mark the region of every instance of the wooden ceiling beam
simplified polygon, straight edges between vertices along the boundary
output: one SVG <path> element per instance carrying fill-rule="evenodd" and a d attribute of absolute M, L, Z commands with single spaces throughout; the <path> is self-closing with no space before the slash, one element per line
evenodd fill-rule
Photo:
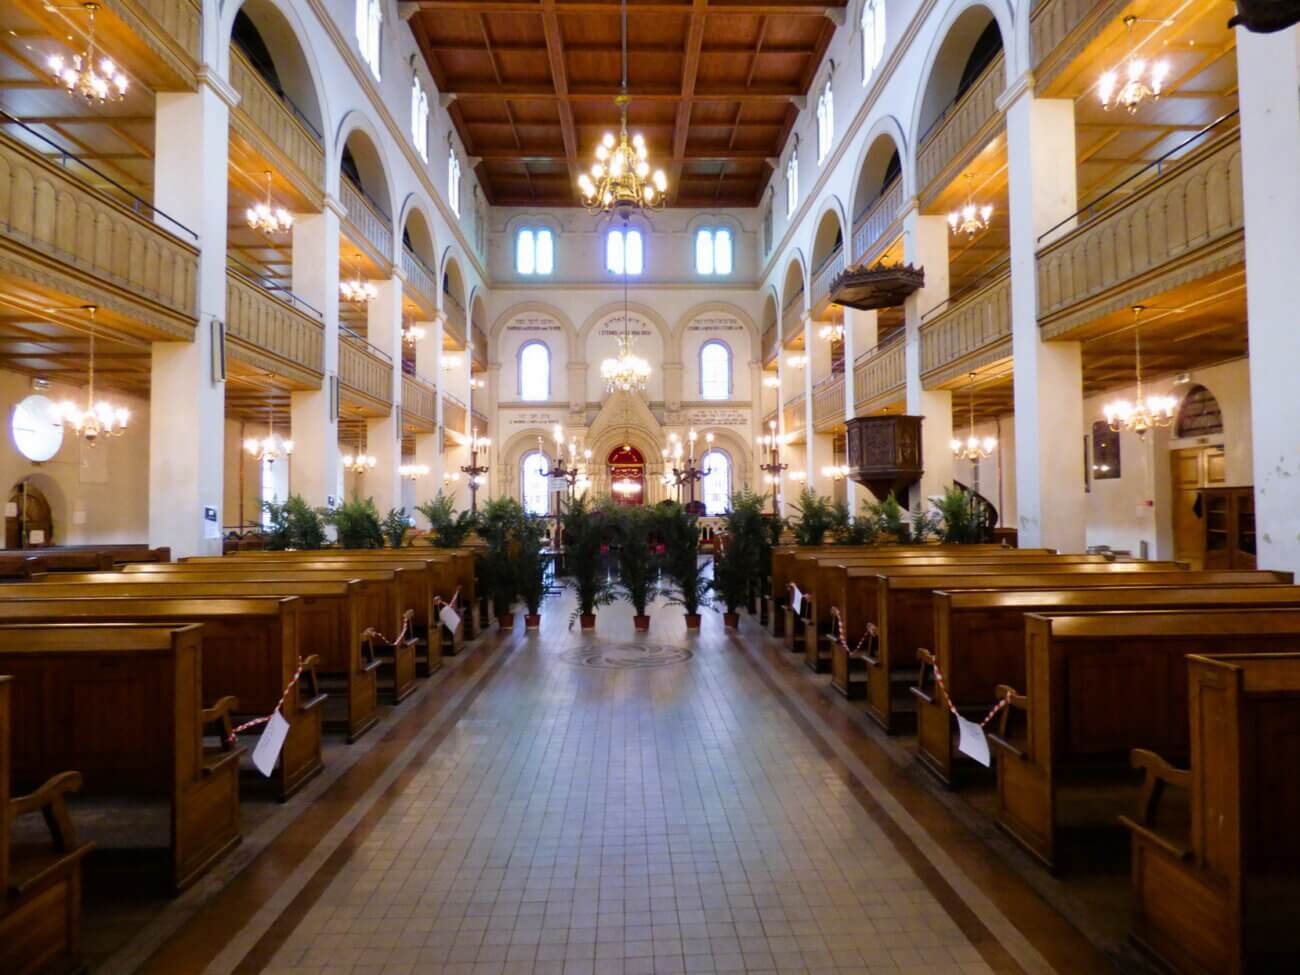
<path fill-rule="evenodd" d="M 567 89 L 563 97 L 547 86 L 521 86 L 505 88 L 489 85 L 467 83 L 456 86 L 446 93 L 458 99 L 481 99 L 523 101 L 612 101 L 619 93 L 618 86 L 585 87 L 581 89 Z M 758 88 L 719 87 L 710 89 L 696 90 L 690 98 L 691 102 L 717 102 L 742 101 L 776 103 L 793 103 L 803 98 L 806 88 L 787 87 L 781 88 Z M 682 96 L 678 89 L 640 90 L 633 92 L 634 101 L 678 102 Z"/>
<path fill-rule="evenodd" d="M 692 106 L 703 43 L 709 0 L 692 0 L 690 20 L 688 25 L 680 90 L 681 100 L 678 105 L 673 132 L 673 142 L 669 175 L 669 202 L 676 202 L 688 136 Z"/>
<path fill-rule="evenodd" d="M 542 0 L 542 16 L 544 33 L 554 89 L 552 96 L 560 101 L 558 105 L 561 129 L 570 176 L 572 192 L 576 193 L 577 180 L 582 168 L 578 155 L 577 131 L 567 76 L 567 63 L 564 51 L 556 0 Z M 502 93 L 498 96 L 510 100 L 511 96 Z M 480 9 L 487 5 L 477 4 Z"/>
<path fill-rule="evenodd" d="M 816 17 L 829 17 L 831 12 L 845 7 L 847 0 L 786 0 L 782 2 L 763 2 L 759 0 L 713 0 L 716 12 L 736 14 Z M 538 3 L 515 0 L 398 0 L 398 8 L 405 15 L 408 10 L 430 13 L 465 12 L 537 14 Z M 580 14 L 599 13 L 617 15 L 621 9 L 620 0 L 542 0 L 543 4 L 562 14 Z M 685 14 L 687 10 L 684 3 L 656 2 L 637 2 L 631 10 L 636 14 Z"/>

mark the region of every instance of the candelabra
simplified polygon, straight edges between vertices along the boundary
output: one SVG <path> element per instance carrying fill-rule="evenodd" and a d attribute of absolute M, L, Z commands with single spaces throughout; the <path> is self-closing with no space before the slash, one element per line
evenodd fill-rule
<path fill-rule="evenodd" d="M 476 514 L 477 510 L 476 498 L 478 489 L 485 481 L 485 476 L 489 470 L 488 464 L 478 464 L 478 455 L 480 451 L 486 452 L 492 443 L 488 438 L 479 436 L 475 427 L 469 441 L 470 459 L 469 464 L 460 467 L 460 471 L 466 474 L 471 495 L 471 511 Z"/>
<path fill-rule="evenodd" d="M 583 465 L 579 465 L 576 441 L 571 438 L 568 443 L 569 459 L 567 465 L 564 457 L 565 445 L 562 428 L 556 424 L 553 432 L 556 456 L 551 468 L 543 473 L 549 479 L 561 479 L 565 481 L 569 501 L 574 498 L 578 483 L 587 484 L 588 480 L 586 465 L 590 460 L 592 455 L 589 449 L 582 450 Z M 543 439 L 538 435 L 538 451 L 543 452 Z"/>
<path fill-rule="evenodd" d="M 760 465 L 760 469 L 764 471 L 766 479 L 773 489 L 773 515 L 779 518 L 779 503 L 780 481 L 781 472 L 787 469 L 789 465 L 781 461 L 780 452 L 782 437 L 776 433 L 776 421 L 769 421 L 769 433 L 757 438 L 758 445 L 766 450 L 768 454 L 768 459 L 766 463 Z"/>
<path fill-rule="evenodd" d="M 695 495 L 695 485 L 711 472 L 696 465 L 696 443 L 699 435 L 692 428 L 687 434 L 687 445 L 684 451 L 682 440 L 675 433 L 670 435 L 670 447 L 662 449 L 666 468 L 671 463 L 671 477 L 680 497 L 682 487 L 687 486 L 689 493 L 689 499 L 686 506 L 688 511 L 693 511 L 697 506 Z M 705 437 L 706 444 L 711 445 L 714 439 L 713 433 L 707 433 Z M 686 457 L 684 466 L 682 462 L 684 452 Z"/>

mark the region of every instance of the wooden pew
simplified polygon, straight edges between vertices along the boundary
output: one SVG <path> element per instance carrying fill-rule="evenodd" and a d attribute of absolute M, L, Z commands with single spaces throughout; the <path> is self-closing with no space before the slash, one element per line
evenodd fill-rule
<path fill-rule="evenodd" d="M 423 566 L 370 567 L 333 562 L 311 562 L 251 564 L 218 558 L 211 561 L 189 561 L 160 565 L 131 565 L 124 569 L 125 574 L 179 578 L 220 579 L 266 582 L 362 580 L 378 584 L 365 593 L 363 602 L 367 649 L 365 657 L 377 659 L 395 703 L 399 703 L 416 690 L 417 654 L 415 644 L 400 639 L 406 619 L 417 612 L 415 606 L 404 601 L 402 591 L 414 589 L 416 604 L 431 599 L 422 584 L 425 574 Z M 436 644 L 428 650 L 429 669 L 441 662 L 441 644 Z M 335 679 L 353 671 L 332 666 L 327 673 Z M 354 737 L 366 729 L 349 731 Z"/>
<path fill-rule="evenodd" d="M 29 553 L 20 555 L 12 554 L 6 555 L 0 558 L 0 579 L 4 580 L 15 579 L 28 579 L 34 574 L 45 571 L 39 559 Z"/>
<path fill-rule="evenodd" d="M 170 804 L 170 885 L 175 892 L 188 887 L 240 841 L 239 762 L 242 749 L 215 751 L 204 748 L 204 725 L 224 723 L 239 703 L 224 697 L 208 710 L 203 709 L 202 659 L 203 627 L 130 624 L 85 625 L 69 624 L 14 625 L 0 623 L 0 670 L 12 674 L 12 766 L 14 777 L 39 780 L 70 766 L 80 771 L 86 794 L 166 796 Z"/>
<path fill-rule="evenodd" d="M 318 657 L 303 653 L 300 643 L 300 601 L 298 597 L 188 598 L 105 596 L 101 586 L 84 586 L 81 591 L 94 591 L 95 595 L 40 596 L 35 593 L 9 593 L 9 587 L 0 587 L 0 621 L 7 623 L 86 623 L 127 622 L 179 625 L 203 623 L 201 684 L 210 706 L 227 697 L 239 702 L 233 714 L 251 718 L 271 715 L 301 662 L 305 670 L 296 692 L 286 696 L 281 711 L 290 728 L 274 778 L 280 798 L 287 798 L 323 769 L 321 724 L 324 698 L 319 691 L 315 673 Z"/>
<path fill-rule="evenodd" d="M 64 796 L 81 788 L 81 775 L 69 770 L 56 775 L 28 795 L 11 796 L 11 676 L 0 676 L 0 972 L 27 975 L 74 972 L 80 969 L 81 860 L 95 844 L 77 842 L 74 826 L 65 806 Z M 11 838 L 12 825 L 18 817 L 41 812 L 52 836 L 49 847 L 14 847 Z"/>
<path fill-rule="evenodd" d="M 922 664 L 912 693 L 917 700 L 918 759 L 946 785 L 953 785 L 958 758 L 954 737 L 955 725 L 947 706 L 949 701 L 969 720 L 980 720 L 996 702 L 994 690 L 999 685 L 1020 685 L 1024 678 L 1024 615 L 1029 612 L 1091 611 L 1100 610 L 1247 607 L 1300 607 L 1300 587 L 1280 583 L 1225 585 L 1180 579 L 1173 586 L 1147 586 L 1145 577 L 1133 577 L 1130 585 L 1059 589 L 985 589 L 938 591 L 933 594 L 933 642 L 917 651 Z M 943 675 L 945 696 L 939 694 L 934 681 L 935 665 Z"/>
<path fill-rule="evenodd" d="M 77 586 L 94 585 L 91 595 L 175 598 L 223 598 L 247 596 L 294 596 L 299 598 L 300 645 L 320 658 L 315 672 L 321 687 L 330 691 L 322 712 L 323 727 L 345 730 L 351 743 L 378 723 L 377 675 L 381 662 L 364 633 L 387 620 L 389 597 L 379 590 L 393 577 L 388 571 L 367 573 L 371 578 L 354 578 L 352 573 L 318 573 L 308 576 L 250 573 L 258 578 L 241 578 L 239 573 L 221 571 L 205 572 L 197 569 L 187 572 L 109 572 L 52 576 L 46 581 L 0 587 L 0 600 L 8 593 L 45 594 L 53 598 L 86 593 Z M 441 664 L 440 655 L 432 666 Z"/>
<path fill-rule="evenodd" d="M 94 571 L 134 562 L 166 562 L 171 560 L 170 547 L 152 547 L 142 543 L 119 543 L 121 544 L 62 545 L 13 550 L 0 550 L 0 561 L 34 556 L 42 561 L 42 571 Z"/>
<path fill-rule="evenodd" d="M 1011 701 L 994 722 L 998 728 L 987 739 L 997 759 L 997 823 L 1049 868 L 1059 865 L 1066 817 L 1084 810 L 1109 827 L 1131 802 L 1133 779 L 1126 766 L 1131 749 L 1147 748 L 1181 762 L 1189 753 L 1186 654 L 1197 653 L 1230 654 L 1293 651 L 1300 636 L 1300 611 L 1288 609 L 1234 609 L 1230 610 L 1112 611 L 1083 614 L 1027 614 L 1025 618 L 1025 693 L 1003 685 L 996 694 Z"/>
<path fill-rule="evenodd" d="M 1133 751 L 1132 762 L 1147 774 L 1136 817 L 1120 817 L 1132 834 L 1133 940 L 1173 970 L 1190 975 L 1294 972 L 1300 963 L 1300 790 L 1296 789 L 1296 771 L 1300 766 L 1300 653 L 1254 655 L 1194 655 L 1187 658 L 1190 731 L 1190 768 L 1178 771 L 1149 749 Z M 1190 792 L 1190 829 L 1173 831 L 1159 822 L 1161 796 L 1168 787 Z"/>

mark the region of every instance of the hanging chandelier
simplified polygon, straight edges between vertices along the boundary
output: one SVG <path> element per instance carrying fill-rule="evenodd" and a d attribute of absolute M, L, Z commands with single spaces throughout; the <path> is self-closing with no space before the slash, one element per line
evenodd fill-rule
<path fill-rule="evenodd" d="M 1126 63 L 1119 70 L 1113 69 L 1103 73 L 1098 83 L 1098 92 L 1104 111 L 1116 106 L 1122 106 L 1131 114 L 1135 113 L 1140 104 L 1148 98 L 1159 100 L 1163 84 L 1169 73 L 1169 64 L 1163 60 L 1151 62 L 1136 56 L 1132 41 L 1132 29 L 1138 18 L 1129 14 L 1123 21 L 1128 31 L 1129 43 L 1129 52 Z M 1121 73 L 1125 81 L 1120 82 Z"/>
<path fill-rule="evenodd" d="M 970 375 L 969 398 L 969 432 L 965 441 L 954 437 L 950 443 L 952 452 L 955 458 L 976 462 L 990 456 L 998 447 L 998 439 L 993 436 L 978 437 L 975 432 L 974 403 L 975 375 L 973 371 Z"/>
<path fill-rule="evenodd" d="M 83 309 L 88 312 L 90 318 L 88 380 L 86 407 L 82 409 L 70 400 L 61 403 L 60 412 L 65 422 L 92 447 L 102 438 L 114 438 L 123 434 L 129 421 L 129 411 L 121 407 L 115 407 L 103 400 L 96 403 L 94 381 L 95 351 L 95 327 L 97 307 L 90 304 Z"/>
<path fill-rule="evenodd" d="M 266 188 L 266 201 L 246 209 L 246 220 L 249 227 L 269 237 L 289 230 L 293 222 L 293 215 L 283 207 L 274 207 L 272 201 L 272 173 L 268 170 L 265 174 Z"/>
<path fill-rule="evenodd" d="M 953 234 L 965 234 L 968 239 L 976 236 L 987 229 L 994 209 L 991 204 L 976 205 L 969 190 L 973 183 L 973 174 L 968 173 L 966 177 L 968 189 L 968 199 L 966 204 L 958 210 L 950 212 L 947 219 Z"/>
<path fill-rule="evenodd" d="M 342 462 L 344 469 L 352 473 L 360 475 L 372 470 L 377 466 L 377 458 L 360 451 L 355 455 L 349 454 L 342 456 Z"/>
<path fill-rule="evenodd" d="M 1133 306 L 1134 318 L 1136 398 L 1132 403 L 1122 398 L 1106 404 L 1103 409 L 1105 419 L 1111 430 L 1117 432 L 1128 430 L 1142 438 L 1149 429 L 1169 426 L 1173 421 L 1178 400 L 1170 396 L 1146 396 L 1143 391 L 1141 364 L 1140 317 L 1146 306 Z"/>
<path fill-rule="evenodd" d="M 832 322 L 823 325 L 818 332 L 821 339 L 834 343 L 843 341 L 845 330 L 844 324 Z"/>
<path fill-rule="evenodd" d="M 652 369 L 647 361 L 633 352 L 633 341 L 630 335 L 626 334 L 618 339 L 619 352 L 617 356 L 604 359 L 601 364 L 601 374 L 608 392 L 620 391 L 624 392 L 641 391 L 646 388 Z"/>
<path fill-rule="evenodd" d="M 274 431 L 273 412 L 272 406 L 268 403 L 267 411 L 268 415 L 268 435 L 261 440 L 251 438 L 244 440 L 244 450 L 257 461 L 266 461 L 273 463 L 281 456 L 288 457 L 293 453 L 294 445 L 292 440 L 279 437 Z"/>
<path fill-rule="evenodd" d="M 66 61 L 62 55 L 51 55 L 47 61 L 47 66 L 60 84 L 71 94 L 80 95 L 89 103 L 100 103 L 120 101 L 125 97 L 129 84 L 127 77 L 108 57 L 102 57 L 96 64 L 95 37 L 95 16 L 101 4 L 91 2 L 82 5 L 89 15 L 88 40 L 86 51 L 82 54 L 72 56 L 71 62 Z"/>
<path fill-rule="evenodd" d="M 377 298 L 378 290 L 372 282 L 362 279 L 359 264 L 356 268 L 356 274 L 354 280 L 344 280 L 340 282 L 340 295 L 346 301 L 356 304 L 367 304 Z"/>
<path fill-rule="evenodd" d="M 399 476 L 404 479 L 415 481 L 422 477 L 427 476 L 430 472 L 428 465 L 418 464 L 404 464 L 399 466 Z"/>
<path fill-rule="evenodd" d="M 578 184 L 584 205 L 593 214 L 615 212 L 625 215 L 631 212 L 658 209 L 664 205 L 667 181 L 663 170 L 651 172 L 648 160 L 648 150 L 644 137 L 638 132 L 629 139 L 627 127 L 627 109 L 630 99 L 628 92 L 627 21 L 626 0 L 621 5 L 622 29 L 622 77 L 621 90 L 615 101 L 620 111 L 620 131 L 617 140 L 612 132 L 607 132 L 595 149 L 595 161 L 588 172 L 579 175 Z"/>
<path fill-rule="evenodd" d="M 404 343 L 413 346 L 425 337 L 428 331 L 422 326 L 414 322 L 402 325 L 401 338 Z"/>

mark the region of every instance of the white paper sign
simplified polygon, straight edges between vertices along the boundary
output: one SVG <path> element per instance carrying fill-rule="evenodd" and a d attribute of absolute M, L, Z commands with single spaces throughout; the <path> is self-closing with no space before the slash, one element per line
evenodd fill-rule
<path fill-rule="evenodd" d="M 44 530 L 38 529 L 32 529 L 29 533 L 28 540 L 31 545 L 40 545 L 45 543 L 45 534 Z"/>
<path fill-rule="evenodd" d="M 253 764 L 266 777 L 270 778 L 291 726 L 278 709 L 270 717 L 252 755 Z"/>
<path fill-rule="evenodd" d="M 18 517 L 18 506 L 17 502 L 7 502 L 5 506 L 5 518 Z"/>
<path fill-rule="evenodd" d="M 986 767 L 991 765 L 990 751 L 984 731 L 979 724 L 956 715 L 959 731 L 959 751 L 971 757 Z"/>
<path fill-rule="evenodd" d="M 454 634 L 459 626 L 461 621 L 460 616 L 453 607 L 447 605 L 442 607 L 440 617 L 443 624 Z"/>
<path fill-rule="evenodd" d="M 803 602 L 803 595 L 796 585 L 792 585 L 792 590 L 791 605 L 795 613 L 800 614 Z"/>

